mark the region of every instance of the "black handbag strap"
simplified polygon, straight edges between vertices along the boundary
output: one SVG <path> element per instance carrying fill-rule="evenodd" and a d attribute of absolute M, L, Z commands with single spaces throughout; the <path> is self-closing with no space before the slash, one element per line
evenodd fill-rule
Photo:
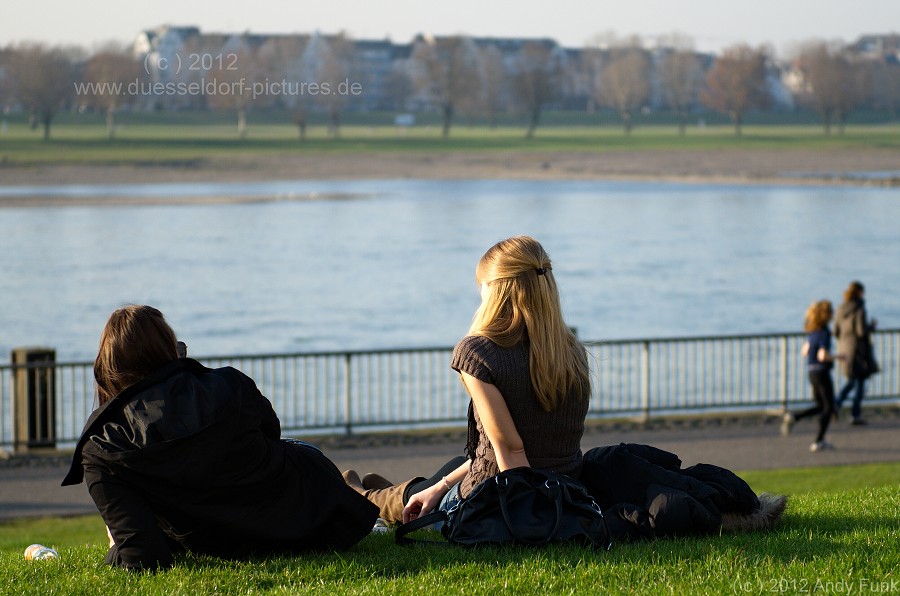
<path fill-rule="evenodd" d="M 537 540 L 531 540 L 523 537 L 516 531 L 517 525 L 511 518 L 508 511 L 507 498 L 506 483 L 501 481 L 500 477 L 495 477 L 498 489 L 499 502 L 504 521 L 511 535 L 520 543 L 535 546 L 541 546 L 546 544 L 555 538 L 559 530 L 562 516 L 562 496 L 558 481 L 553 484 L 554 480 L 550 480 L 546 481 L 546 486 L 549 490 L 549 494 L 555 505 L 556 518 L 552 531 L 542 538 Z M 532 489 L 536 495 L 540 494 L 538 490 Z"/>
<path fill-rule="evenodd" d="M 424 544 L 430 544 L 448 546 L 450 545 L 445 541 L 426 540 L 409 538 L 408 534 L 428 527 L 436 523 L 447 521 L 447 511 L 436 510 L 432 512 L 403 524 L 396 528 L 395 533 L 395 543 L 399 545 Z"/>

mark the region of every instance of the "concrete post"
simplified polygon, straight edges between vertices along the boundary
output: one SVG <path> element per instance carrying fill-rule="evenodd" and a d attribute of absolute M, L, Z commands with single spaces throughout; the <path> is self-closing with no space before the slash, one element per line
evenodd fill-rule
<path fill-rule="evenodd" d="M 56 422 L 55 349 L 40 347 L 13 348 L 11 355 L 11 363 L 13 367 L 13 384 L 12 407 L 14 426 L 13 431 L 14 447 L 16 452 L 23 452 L 37 448 L 56 448 Z"/>

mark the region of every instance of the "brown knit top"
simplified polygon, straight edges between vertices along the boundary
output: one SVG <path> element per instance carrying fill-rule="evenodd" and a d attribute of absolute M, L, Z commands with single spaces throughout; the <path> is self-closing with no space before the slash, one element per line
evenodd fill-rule
<path fill-rule="evenodd" d="M 582 456 L 580 445 L 589 403 L 589 389 L 585 388 L 583 396 L 571 391 L 553 413 L 544 411 L 534 394 L 529 373 L 529 348 L 527 342 L 506 350 L 483 336 L 467 336 L 456 345 L 450 367 L 497 387 L 505 401 L 517 430 L 523 442 L 526 456 L 533 467 L 577 477 L 580 473 Z M 496 455 L 477 412 L 470 404 L 467 455 L 472 461 L 471 467 L 460 488 L 461 495 L 466 496 L 476 484 L 499 473 Z"/>

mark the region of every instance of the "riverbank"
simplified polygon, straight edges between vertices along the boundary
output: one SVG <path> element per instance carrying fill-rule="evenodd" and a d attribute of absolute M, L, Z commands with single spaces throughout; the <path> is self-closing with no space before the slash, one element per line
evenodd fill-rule
<path fill-rule="evenodd" d="M 396 151 L 329 153 L 251 154 L 179 160 L 126 163 L 74 163 L 0 164 L 0 186 L 216 182 L 241 182 L 286 180 L 381 179 L 516 179 L 539 180 L 623 180 L 697 183 L 814 185 L 837 184 L 900 186 L 900 156 L 894 149 L 844 148 L 816 150 L 796 149 L 773 150 L 755 149 L 685 149 L 610 150 L 601 152 L 577 151 Z"/>

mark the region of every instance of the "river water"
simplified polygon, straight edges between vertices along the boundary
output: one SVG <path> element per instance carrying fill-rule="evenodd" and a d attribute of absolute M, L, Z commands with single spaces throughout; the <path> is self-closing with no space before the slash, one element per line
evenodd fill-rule
<path fill-rule="evenodd" d="M 473 273 L 479 257 L 495 241 L 518 233 L 538 237 L 552 257 L 567 320 L 585 340 L 800 331 L 805 307 L 819 297 L 839 303 L 842 291 L 853 278 L 866 283 L 869 312 L 885 327 L 900 326 L 900 190 L 836 186 L 750 186 L 582 181 L 460 181 L 382 180 L 206 184 L 33 187 L 0 187 L 0 249 L 4 258 L 0 278 L 0 350 L 36 345 L 56 348 L 59 361 L 92 359 L 108 313 L 124 303 L 148 303 L 159 307 L 196 356 L 451 345 L 466 331 L 479 299 Z M 4 200 L 30 194 L 51 195 L 73 204 L 53 207 L 4 206 Z M 183 204 L 145 204 L 146 197 L 193 200 Z M 197 197 L 228 199 L 227 203 L 196 202 Z"/>

